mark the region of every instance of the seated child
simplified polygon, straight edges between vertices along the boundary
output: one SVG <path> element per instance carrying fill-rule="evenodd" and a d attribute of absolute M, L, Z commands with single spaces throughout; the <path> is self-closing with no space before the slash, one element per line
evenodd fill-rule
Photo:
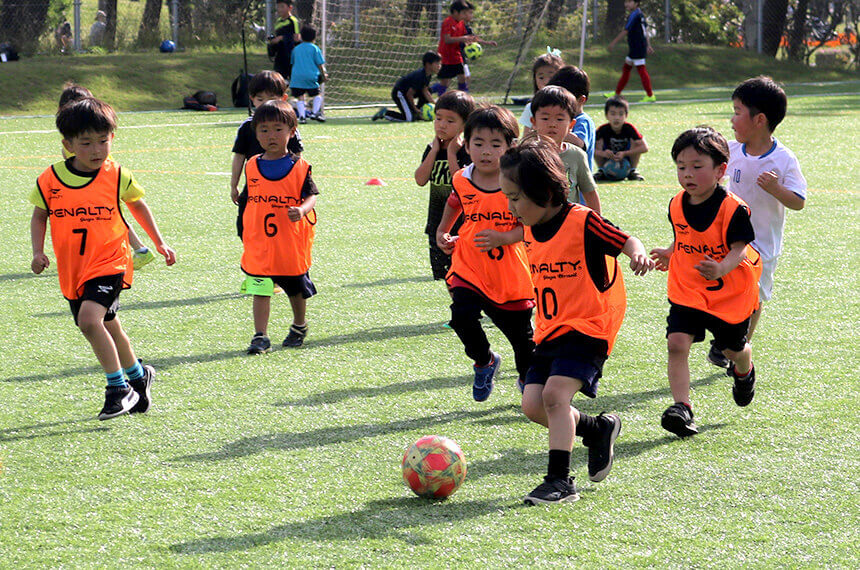
<path fill-rule="evenodd" d="M 526 250 L 537 299 L 534 340 L 538 344 L 522 387 L 522 410 L 530 420 L 549 428 L 549 457 L 547 474 L 543 482 L 523 499 L 528 504 L 576 501 L 579 497 L 570 474 L 570 460 L 574 437 L 579 434 L 588 450 L 588 471 L 591 481 L 603 481 L 611 469 L 614 443 L 621 429 L 621 419 L 615 414 L 588 415 L 569 405 L 578 391 L 594 399 L 605 362 L 612 349 L 626 309 L 624 282 L 616 257 L 622 252 L 630 258 L 630 266 L 636 275 L 643 275 L 655 266 L 638 239 L 623 232 L 591 210 L 567 202 L 568 178 L 554 142 L 533 137 L 507 151 L 501 159 L 501 188 L 512 214 L 524 224 Z"/>
<path fill-rule="evenodd" d="M 167 246 L 143 197 L 144 193 L 131 174 L 109 158 L 116 125 L 116 115 L 109 105 L 90 96 L 63 106 L 57 113 L 56 124 L 63 138 L 63 146 L 72 157 L 48 167 L 39 177 L 29 199 L 34 206 L 31 222 L 31 233 L 33 256 L 31 267 L 34 273 L 40 274 L 50 263 L 44 252 L 44 242 L 49 220 L 61 291 L 69 303 L 75 324 L 90 344 L 106 376 L 105 403 L 97 418 L 106 420 L 128 413 L 146 413 L 151 404 L 151 385 L 156 373 L 151 365 L 141 365 L 117 316 L 120 291 L 131 287 L 133 279 L 132 256 L 128 241 L 128 228 L 119 208 L 121 200 L 147 233 L 168 266 L 175 263 L 175 252 Z"/>
<path fill-rule="evenodd" d="M 569 186 L 574 192 L 573 201 L 584 204 L 599 214 L 601 210 L 595 183 L 587 164 L 587 155 L 581 148 L 564 140 L 573 125 L 576 108 L 576 101 L 572 94 L 564 88 L 556 86 L 547 86 L 536 93 L 530 105 L 534 114 L 530 119 L 537 135 L 548 138 L 554 142 L 567 171 Z"/>
<path fill-rule="evenodd" d="M 629 110 L 628 102 L 620 94 L 606 100 L 604 107 L 607 122 L 596 130 L 596 139 L 595 160 L 599 168 L 594 176 L 595 180 L 645 180 L 637 169 L 641 155 L 648 152 L 648 147 L 643 137 L 635 127 L 627 121 Z"/>
<path fill-rule="evenodd" d="M 462 342 L 467 356 L 474 361 L 473 400 L 484 401 L 490 396 L 501 361 L 500 355 L 492 350 L 481 325 L 482 310 L 512 344 L 518 376 L 524 378 L 530 364 L 533 349 L 531 315 L 534 306 L 533 291 L 524 247 L 522 226 L 508 210 L 506 200 L 499 187 L 499 159 L 517 137 L 519 131 L 515 117 L 506 109 L 492 105 L 479 108 L 469 115 L 464 128 L 465 145 L 473 164 L 455 173 L 452 182 L 454 191 L 448 201 L 436 233 L 439 248 L 453 257 L 446 280 L 452 299 L 450 325 Z M 451 236 L 450 231 L 461 211 L 465 217 L 458 236 Z"/>
<path fill-rule="evenodd" d="M 448 199 L 452 192 L 452 174 L 470 163 L 469 156 L 462 144 L 457 144 L 468 117 L 475 108 L 475 102 L 469 94 L 461 91 L 448 91 L 437 100 L 433 140 L 425 149 L 421 163 L 415 172 L 415 180 L 420 187 L 430 182 L 430 192 L 425 232 L 429 238 L 430 262 L 433 278 L 437 280 L 445 278 L 451 266 L 451 256 L 440 249 L 436 240 L 436 232 Z M 459 217 L 449 233 L 455 236 L 463 220 Z"/>
<path fill-rule="evenodd" d="M 292 96 L 298 99 L 297 105 L 298 123 L 305 124 L 308 118 L 321 122 L 325 122 L 323 111 L 323 98 L 320 91 L 320 84 L 328 79 L 324 58 L 320 49 L 314 42 L 317 32 L 312 26 L 303 26 L 300 35 L 303 42 L 294 48 L 291 54 L 291 63 L 292 67 L 290 83 L 290 89 Z M 311 113 L 307 113 L 305 99 L 306 94 L 313 97 Z"/>
<path fill-rule="evenodd" d="M 316 214 L 314 208 L 319 191 L 311 177 L 311 166 L 301 158 L 289 152 L 288 143 L 296 128 L 297 122 L 293 108 L 280 99 L 263 103 L 257 108 L 252 121 L 252 126 L 265 153 L 251 158 L 245 166 L 245 175 L 248 182 L 248 200 L 243 216 L 243 251 L 240 268 L 254 280 L 247 288 L 247 292 L 254 295 L 253 310 L 255 333 L 248 349 L 248 354 L 261 354 L 271 350 L 271 343 L 267 333 L 273 282 L 282 287 L 288 296 L 293 314 L 293 322 L 283 343 L 284 347 L 301 347 L 308 332 L 306 317 L 306 300 L 317 293 L 309 275 Z"/>
<path fill-rule="evenodd" d="M 709 127 L 699 127 L 683 132 L 676 140 L 671 151 L 682 190 L 669 203 L 669 217 L 675 237 L 670 247 L 652 249 L 651 255 L 660 270 L 668 271 L 668 294 L 670 309 L 667 320 L 668 378 L 674 403 L 664 412 L 661 422 L 664 429 L 681 437 L 698 433 L 693 417 L 690 395 L 689 351 L 693 343 L 704 341 L 706 329 L 713 333 L 716 347 L 735 363 L 729 374 L 735 379 L 732 391 L 735 404 L 747 406 L 754 398 L 755 376 L 752 360 L 752 350 L 747 338 L 751 314 L 759 306 L 758 284 L 763 266 L 758 252 L 749 245 L 755 237 L 747 205 L 738 197 L 724 189 L 719 183 L 725 174 L 729 157 L 728 145 L 724 137 Z"/>
<path fill-rule="evenodd" d="M 438 73 L 441 66 L 441 58 L 436 52 L 428 51 L 422 57 L 422 67 L 399 78 L 392 89 L 391 96 L 399 111 L 392 111 L 382 107 L 371 119 L 375 121 L 383 118 L 395 122 L 409 122 L 421 119 L 421 107 L 428 103 L 432 104 L 434 100 L 429 90 L 430 79 L 434 74 Z"/>

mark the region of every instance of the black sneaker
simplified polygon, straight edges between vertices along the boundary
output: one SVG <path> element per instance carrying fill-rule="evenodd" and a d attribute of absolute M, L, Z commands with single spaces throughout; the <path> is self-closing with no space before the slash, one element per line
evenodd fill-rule
<path fill-rule="evenodd" d="M 298 123 L 301 124 L 307 124 L 307 118 L 303 117 L 299 117 L 298 119 Z"/>
<path fill-rule="evenodd" d="M 143 378 L 136 380 L 129 380 L 129 384 L 139 397 L 137 404 L 128 412 L 132 414 L 139 413 L 146 413 L 150 407 L 151 403 L 151 387 L 156 375 L 154 367 L 150 365 L 142 365 L 144 373 Z"/>
<path fill-rule="evenodd" d="M 698 433 L 698 429 L 693 420 L 693 412 L 688 406 L 682 403 L 675 403 L 664 411 L 661 422 L 662 427 L 668 431 L 680 437 L 687 437 Z"/>
<path fill-rule="evenodd" d="M 247 351 L 248 354 L 260 354 L 268 352 L 271 350 L 271 343 L 269 338 L 262 333 L 256 333 L 253 338 Z"/>
<path fill-rule="evenodd" d="M 580 497 L 576 489 L 573 478 L 561 479 L 552 479 L 545 477 L 543 482 L 524 498 L 525 504 L 531 505 L 556 503 L 577 501 Z"/>
<path fill-rule="evenodd" d="M 602 169 L 597 169 L 599 170 L 595 173 L 594 173 L 593 177 L 595 181 L 604 181 L 608 179 Z"/>
<path fill-rule="evenodd" d="M 315 114 L 310 117 L 310 118 L 316 121 L 321 123 L 325 123 L 326 122 L 326 118 L 321 114 Z"/>
<path fill-rule="evenodd" d="M 630 168 L 632 169 L 628 172 L 626 179 L 632 181 L 643 181 L 645 180 L 643 176 L 634 168 Z"/>
<path fill-rule="evenodd" d="M 729 373 L 734 379 L 734 384 L 732 389 L 732 393 L 734 400 L 737 405 L 742 407 L 747 406 L 753 400 L 755 392 L 755 370 L 753 366 L 748 374 L 745 378 L 738 377 L 733 366 Z"/>
<path fill-rule="evenodd" d="M 621 420 L 617 415 L 613 414 L 606 415 L 602 413 L 596 418 L 599 432 L 588 438 L 583 437 L 583 443 L 588 449 L 588 467 L 589 479 L 594 482 L 599 482 L 605 479 L 609 473 L 613 462 L 614 454 L 614 443 L 621 429 Z"/>
<path fill-rule="evenodd" d="M 388 108 L 382 107 L 374 114 L 371 118 L 372 121 L 376 121 L 384 118 L 386 114 Z"/>
<path fill-rule="evenodd" d="M 308 328 L 307 325 L 300 327 L 294 324 L 290 326 L 289 332 L 283 343 L 283 347 L 301 347 L 308 332 Z"/>
<path fill-rule="evenodd" d="M 716 366 L 724 369 L 728 369 L 732 362 L 716 347 L 714 339 L 711 342 L 710 349 L 707 355 L 707 361 Z"/>
<path fill-rule="evenodd" d="M 105 393 L 105 404 L 98 416 L 98 420 L 107 420 L 127 413 L 137 404 L 139 397 L 137 393 L 129 386 L 107 386 Z"/>

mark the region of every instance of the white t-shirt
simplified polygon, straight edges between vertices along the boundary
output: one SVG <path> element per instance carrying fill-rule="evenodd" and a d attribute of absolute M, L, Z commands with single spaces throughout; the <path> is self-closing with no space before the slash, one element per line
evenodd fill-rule
<path fill-rule="evenodd" d="M 796 157 L 792 151 L 775 139 L 773 145 L 769 151 L 759 156 L 751 156 L 746 153 L 746 145 L 735 141 L 729 141 L 730 158 L 728 163 L 727 174 L 729 178 L 728 190 L 735 194 L 745 201 L 750 208 L 752 225 L 755 232 L 755 239 L 751 244 L 761 255 L 764 260 L 774 259 L 781 254 L 785 221 L 785 206 L 779 201 L 760 187 L 756 181 L 760 174 L 771 171 L 776 173 L 780 184 L 805 200 L 807 189 L 807 184 Z"/>

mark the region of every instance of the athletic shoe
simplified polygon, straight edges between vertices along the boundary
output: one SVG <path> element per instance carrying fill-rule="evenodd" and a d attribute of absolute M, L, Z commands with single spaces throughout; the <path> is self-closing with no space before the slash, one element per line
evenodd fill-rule
<path fill-rule="evenodd" d="M 142 269 L 141 268 L 154 260 L 155 256 L 152 251 L 145 247 L 145 251 L 134 251 L 133 256 L 133 268 L 136 270 Z"/>
<path fill-rule="evenodd" d="M 127 413 L 137 404 L 139 397 L 136 391 L 128 386 L 107 386 L 105 393 L 105 404 L 98 416 L 98 420 L 107 420 Z"/>
<path fill-rule="evenodd" d="M 621 429 L 621 420 L 617 415 L 613 414 L 606 415 L 602 412 L 596 419 L 599 432 L 590 438 L 583 437 L 583 443 L 588 449 L 588 467 L 589 479 L 594 482 L 599 482 L 605 479 L 609 473 L 613 462 L 614 454 L 614 443 Z"/>
<path fill-rule="evenodd" d="M 522 377 L 518 377 L 516 381 L 516 386 L 522 395 L 524 392 L 524 387 L 525 385 L 524 380 Z"/>
<path fill-rule="evenodd" d="M 301 117 L 299 118 L 298 119 L 298 123 L 301 124 L 307 124 L 307 120 L 305 117 Z"/>
<path fill-rule="evenodd" d="M 603 170 L 598 168 L 598 172 L 594 173 L 593 177 L 595 181 L 603 181 L 607 180 L 607 178 Z"/>
<path fill-rule="evenodd" d="M 384 118 L 388 108 L 382 107 L 371 117 L 372 121 L 376 121 Z"/>
<path fill-rule="evenodd" d="M 247 354 L 260 354 L 268 352 L 271 350 L 271 343 L 269 337 L 268 337 L 261 333 L 256 333 L 253 338 L 247 351 Z"/>
<path fill-rule="evenodd" d="M 634 168 L 630 168 L 632 169 L 628 172 L 626 179 L 632 181 L 643 181 L 645 180 L 643 176 Z"/>
<path fill-rule="evenodd" d="M 321 123 L 325 123 L 326 121 L 325 117 L 321 114 L 315 114 L 310 117 L 310 118 L 316 121 Z"/>
<path fill-rule="evenodd" d="M 707 355 L 707 361 L 716 366 L 724 369 L 728 369 L 732 362 L 716 347 L 714 339 L 711 342 L 710 349 Z"/>
<path fill-rule="evenodd" d="M 576 489 L 573 478 L 561 479 L 552 479 L 545 477 L 543 482 L 524 498 L 524 502 L 529 505 L 546 504 L 577 501 L 580 497 Z"/>
<path fill-rule="evenodd" d="M 734 384 L 732 390 L 732 394 L 735 402 L 738 406 L 743 407 L 748 405 L 753 400 L 755 392 L 755 370 L 753 366 L 746 377 L 739 377 L 736 373 L 733 366 L 729 373 L 734 379 Z"/>
<path fill-rule="evenodd" d="M 611 92 L 606 92 L 603 94 L 606 99 L 611 98 L 617 95 L 614 91 L 609 91 Z"/>
<path fill-rule="evenodd" d="M 142 366 L 144 374 L 142 378 L 137 380 L 129 380 L 129 384 L 139 397 L 137 404 L 131 409 L 129 413 L 146 413 L 150 407 L 151 403 L 151 386 L 156 377 L 156 373 L 154 367 L 148 364 Z"/>
<path fill-rule="evenodd" d="M 646 96 L 640 100 L 640 103 L 656 102 L 657 100 L 656 96 L 657 95 L 653 94 L 650 96 Z"/>
<path fill-rule="evenodd" d="M 473 395 L 474 400 L 480 402 L 487 400 L 493 390 L 494 382 L 494 377 L 500 367 L 501 359 L 499 353 L 491 352 L 492 358 L 491 363 L 483 367 L 474 366 Z"/>
<path fill-rule="evenodd" d="M 283 294 L 284 292 L 283 288 L 276 284 L 273 287 L 273 295 L 276 294 Z"/>
<path fill-rule="evenodd" d="M 664 411 L 661 422 L 662 427 L 668 431 L 680 437 L 687 437 L 698 433 L 698 429 L 693 420 L 693 412 L 688 406 L 682 403 L 675 403 Z"/>
<path fill-rule="evenodd" d="M 290 327 L 289 332 L 283 343 L 283 347 L 301 347 L 308 332 L 308 327 L 299 328 L 294 323 Z"/>

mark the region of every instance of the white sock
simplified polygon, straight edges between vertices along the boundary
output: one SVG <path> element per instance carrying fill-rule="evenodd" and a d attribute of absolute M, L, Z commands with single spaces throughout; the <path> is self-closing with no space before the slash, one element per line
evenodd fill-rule
<path fill-rule="evenodd" d="M 312 102 L 313 114 L 315 115 L 319 115 L 323 104 L 322 95 L 318 95 L 314 97 Z"/>
<path fill-rule="evenodd" d="M 306 118 L 306 108 L 304 100 L 298 100 L 297 102 L 297 106 L 299 118 Z"/>

